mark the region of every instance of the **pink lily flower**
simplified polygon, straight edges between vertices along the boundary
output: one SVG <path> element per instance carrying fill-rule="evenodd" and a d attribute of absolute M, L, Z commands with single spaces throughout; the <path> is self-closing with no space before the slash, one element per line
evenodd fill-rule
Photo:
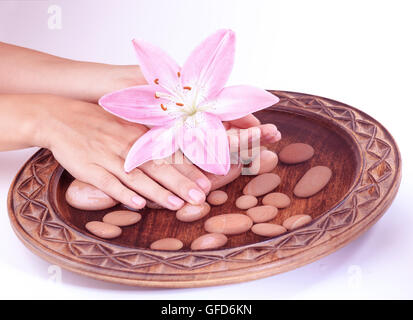
<path fill-rule="evenodd" d="M 182 68 L 170 57 L 160 49 L 143 41 L 133 40 L 140 67 L 148 85 L 131 87 L 107 94 L 99 100 L 99 104 L 107 111 L 126 120 L 150 126 L 152 128 L 137 140 L 128 153 L 124 166 L 125 171 L 129 172 L 147 161 L 168 157 L 180 149 L 187 158 L 200 168 L 213 174 L 224 175 L 228 173 L 230 166 L 230 154 L 227 135 L 222 121 L 229 121 L 241 118 L 249 114 L 273 105 L 279 101 L 278 97 L 260 88 L 244 85 L 224 87 L 228 79 L 233 66 L 235 49 L 235 33 L 230 30 L 219 30 L 201 43 L 191 54 Z"/>

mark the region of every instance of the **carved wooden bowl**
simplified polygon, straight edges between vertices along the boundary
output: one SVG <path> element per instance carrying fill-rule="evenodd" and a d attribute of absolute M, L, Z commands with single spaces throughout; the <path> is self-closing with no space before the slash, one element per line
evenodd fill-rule
<path fill-rule="evenodd" d="M 293 142 L 303 142 L 314 146 L 315 155 L 310 161 L 300 164 L 287 166 L 280 163 L 275 170 L 283 180 L 277 191 L 284 192 L 292 198 L 292 206 L 281 210 L 273 222 L 280 223 L 289 216 L 296 214 L 310 214 L 314 220 L 306 226 L 273 238 L 260 237 L 250 232 L 230 237 L 227 245 L 219 250 L 193 251 L 189 249 L 192 240 L 204 233 L 203 224 L 206 218 L 193 223 L 176 221 L 174 211 L 143 209 L 143 218 L 137 225 L 124 227 L 121 237 L 111 240 L 102 240 L 88 233 L 84 227 L 86 221 L 101 220 L 103 214 L 114 209 L 92 212 L 82 212 L 69 206 L 64 199 L 64 194 L 72 178 L 57 162 L 48 150 L 43 149 L 32 156 L 15 177 L 10 189 L 8 201 L 10 221 L 17 235 L 29 249 L 52 263 L 75 272 L 103 280 L 132 285 L 159 287 L 192 287 L 224 284 L 251 280 L 287 271 L 311 262 L 333 252 L 353 240 L 377 221 L 390 205 L 397 192 L 401 176 L 401 158 L 395 141 L 382 125 L 361 111 L 336 101 L 312 95 L 280 91 L 273 91 L 281 100 L 277 105 L 256 113 L 263 123 L 275 123 L 282 133 L 283 139 L 276 145 L 269 147 L 277 152 L 284 146 Z M 326 165 L 332 169 L 334 175 L 325 189 L 309 199 L 299 199 L 292 195 L 293 187 L 306 170 L 315 165 Z M 223 188 L 229 194 L 229 200 L 224 206 L 212 207 L 209 216 L 232 212 L 241 212 L 233 205 L 251 176 L 243 176 Z M 182 250 L 175 252 L 158 251 L 149 249 L 150 243 L 164 237 L 177 237 L 186 244 Z"/>

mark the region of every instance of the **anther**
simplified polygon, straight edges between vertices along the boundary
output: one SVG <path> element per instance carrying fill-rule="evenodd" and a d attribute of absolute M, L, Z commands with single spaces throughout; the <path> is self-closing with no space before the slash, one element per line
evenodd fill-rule
<path fill-rule="evenodd" d="M 166 108 L 162 103 L 161 105 L 161 109 L 165 111 L 167 110 L 167 106 Z"/>
<path fill-rule="evenodd" d="M 189 90 L 193 89 L 189 86 L 184 86 L 183 89 Z"/>
<path fill-rule="evenodd" d="M 176 103 L 177 106 L 184 106 L 184 104 L 182 103 Z"/>
<path fill-rule="evenodd" d="M 180 77 L 181 76 L 180 72 L 177 72 L 177 76 Z"/>
<path fill-rule="evenodd" d="M 159 84 L 159 80 L 157 77 L 154 81 L 154 83 L 158 85 Z"/>

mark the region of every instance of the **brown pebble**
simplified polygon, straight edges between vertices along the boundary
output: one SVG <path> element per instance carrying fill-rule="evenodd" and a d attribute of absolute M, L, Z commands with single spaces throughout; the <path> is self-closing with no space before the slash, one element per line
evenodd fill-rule
<path fill-rule="evenodd" d="M 260 152 L 259 157 L 256 157 L 252 162 L 249 168 L 249 173 L 254 175 L 259 174 L 266 173 L 270 172 L 274 170 L 278 163 L 278 159 L 277 154 L 271 151 L 267 150 L 264 150 Z"/>
<path fill-rule="evenodd" d="M 140 221 L 142 217 L 139 213 L 131 211 L 123 210 L 117 210 L 119 211 L 114 211 L 107 214 L 102 218 L 103 222 L 118 226 L 127 226 L 132 225 Z"/>
<path fill-rule="evenodd" d="M 332 171 L 328 167 L 322 166 L 315 166 L 308 170 L 304 175 L 298 182 L 295 187 L 293 193 L 298 197 L 309 197 L 315 194 L 321 190 L 326 186 L 330 179 L 332 175 Z"/>
<path fill-rule="evenodd" d="M 209 204 L 217 206 L 220 205 L 224 204 L 228 199 L 228 196 L 226 192 L 220 190 L 216 190 L 214 191 L 213 191 L 208 195 L 207 200 L 209 203 Z"/>
<path fill-rule="evenodd" d="M 313 147 L 307 144 L 303 143 L 293 143 L 284 147 L 279 154 L 279 158 L 281 162 L 288 164 L 294 164 L 303 162 L 308 160 L 313 157 L 314 153 L 314 151 Z"/>
<path fill-rule="evenodd" d="M 96 221 L 91 221 L 87 223 L 86 223 L 85 227 L 88 231 L 97 236 L 101 238 L 108 239 L 112 239 L 118 237 L 122 233 L 122 229 L 120 227 L 110 224 L 104 222 Z"/>
<path fill-rule="evenodd" d="M 276 207 L 267 205 L 263 205 L 265 206 L 259 206 L 251 208 L 247 210 L 247 215 L 252 219 L 254 223 L 260 223 L 268 221 L 276 217 L 278 210 Z"/>
<path fill-rule="evenodd" d="M 221 233 L 230 235 L 235 234 L 239 234 L 245 232 L 249 230 L 253 224 L 251 218 L 244 214 L 234 213 L 225 214 L 214 216 L 205 221 L 204 227 L 207 232 L 214 233 Z"/>
<path fill-rule="evenodd" d="M 248 195 L 259 196 L 266 194 L 275 189 L 279 185 L 281 181 L 280 177 L 276 174 L 272 173 L 266 173 L 259 175 L 251 180 L 243 189 L 243 193 Z"/>
<path fill-rule="evenodd" d="M 199 205 L 186 204 L 180 209 L 176 212 L 176 218 L 181 221 L 186 222 L 192 222 L 200 219 L 207 215 L 210 211 L 210 207 L 208 203 L 204 202 L 203 204 Z"/>
<path fill-rule="evenodd" d="M 269 223 L 259 223 L 252 226 L 251 231 L 256 234 L 262 236 L 268 237 L 272 237 L 277 236 L 286 232 L 287 232 L 287 229 L 281 225 Z"/>
<path fill-rule="evenodd" d="M 269 205 L 274 206 L 278 208 L 284 208 L 288 207 L 291 203 L 291 200 L 286 194 L 278 192 L 273 192 L 275 193 L 270 193 L 264 196 L 263 200 L 262 198 L 262 203 L 265 205 Z"/>
<path fill-rule="evenodd" d="M 290 217 L 285 220 L 284 219 L 283 225 L 286 229 L 291 230 L 298 228 L 307 224 L 312 220 L 312 217 L 308 215 L 301 214 L 299 215 L 295 215 Z"/>
<path fill-rule="evenodd" d="M 87 183 L 85 183 L 79 180 L 75 179 L 69 186 L 66 192 L 65 197 L 68 204 L 75 208 L 83 210 L 103 210 L 115 206 L 118 202 L 99 189 Z"/>
<path fill-rule="evenodd" d="M 199 237 L 192 241 L 191 245 L 191 249 L 194 250 L 200 250 L 215 249 L 223 246 L 227 243 L 228 239 L 224 234 L 218 233 L 208 233 L 210 234 L 205 234 Z"/>
<path fill-rule="evenodd" d="M 237 198 L 235 203 L 236 207 L 242 210 L 245 210 L 253 207 L 257 205 L 258 201 L 259 200 L 255 197 L 251 195 L 243 195 Z"/>
<path fill-rule="evenodd" d="M 154 242 L 150 245 L 150 249 L 155 250 L 175 251 L 179 250 L 183 247 L 183 243 L 181 240 L 174 238 L 164 238 L 158 240 Z"/>

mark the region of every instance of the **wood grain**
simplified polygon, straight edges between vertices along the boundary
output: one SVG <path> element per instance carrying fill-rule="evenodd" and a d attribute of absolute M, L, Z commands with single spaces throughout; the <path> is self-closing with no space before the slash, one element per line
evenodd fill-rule
<path fill-rule="evenodd" d="M 308 225 L 283 235 L 269 239 L 254 234 L 250 231 L 240 235 L 230 236 L 227 245 L 220 250 L 193 252 L 189 249 L 191 241 L 204 233 L 203 224 L 206 218 L 193 223 L 179 222 L 172 211 L 146 209 L 142 211 L 143 219 L 136 225 L 123 228 L 121 237 L 107 241 L 94 237 L 83 228 L 86 222 L 101 219 L 105 213 L 121 207 L 95 212 L 83 212 L 68 206 L 64 200 L 64 193 L 73 178 L 61 168 L 48 150 L 41 150 L 30 159 L 16 176 L 9 193 L 9 213 L 12 225 L 19 238 L 35 253 L 54 263 L 73 271 L 100 279 L 126 284 L 163 287 L 189 287 L 222 284 L 250 280 L 290 270 L 315 260 L 336 250 L 353 239 L 376 221 L 390 204 L 396 194 L 400 181 L 401 169 L 401 159 L 396 143 L 382 125 L 359 110 L 329 99 L 298 93 L 274 91 L 281 99 L 277 105 L 257 113 L 263 123 L 275 123 L 282 133 L 284 139 L 268 148 L 277 152 L 284 146 L 293 142 L 309 143 L 315 150 L 315 156 L 309 161 L 295 165 L 279 164 L 274 171 L 283 179 L 277 190 L 288 194 L 292 199 L 291 207 L 281 210 L 273 222 L 280 223 L 289 216 L 296 214 L 310 214 L 314 220 Z M 308 169 L 316 165 L 325 165 L 332 169 L 333 177 L 325 189 L 309 199 L 296 198 L 292 192 L 295 184 Z M 213 207 L 208 217 L 218 214 L 243 211 L 236 208 L 234 202 L 252 176 L 243 176 L 221 189 L 228 193 L 230 199 L 223 206 Z M 184 248 L 178 252 L 165 252 L 148 249 L 151 242 L 165 237 L 174 237 L 183 240 Z"/>

